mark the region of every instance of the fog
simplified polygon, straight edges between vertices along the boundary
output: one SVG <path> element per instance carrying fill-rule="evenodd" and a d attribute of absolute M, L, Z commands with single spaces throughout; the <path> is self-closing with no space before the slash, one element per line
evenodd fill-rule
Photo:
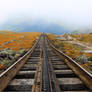
<path fill-rule="evenodd" d="M 71 28 L 69 29 L 87 28 L 91 28 L 92 24 L 92 0 L 0 0 L 0 25 L 5 24 L 6 22 L 14 19 L 19 22 L 23 21 L 27 20 L 26 21 L 34 23 L 37 21 L 43 21 L 47 23 L 55 23 L 60 25 L 64 27 Z"/>

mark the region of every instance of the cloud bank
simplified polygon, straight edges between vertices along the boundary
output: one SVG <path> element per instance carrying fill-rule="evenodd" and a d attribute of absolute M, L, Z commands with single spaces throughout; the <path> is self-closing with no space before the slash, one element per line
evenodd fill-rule
<path fill-rule="evenodd" d="M 73 29 L 80 28 L 88 28 L 90 27 L 91 29 L 92 23 L 92 0 L 1 0 L 0 3 L 0 24 L 4 24 L 8 21 L 15 19 L 16 19 L 17 22 L 22 21 L 30 21 L 30 22 L 32 21 L 33 23 L 39 20 L 39 21 L 41 20 L 42 21 L 46 21 L 46 23 L 55 23 L 61 25 L 61 26 Z"/>

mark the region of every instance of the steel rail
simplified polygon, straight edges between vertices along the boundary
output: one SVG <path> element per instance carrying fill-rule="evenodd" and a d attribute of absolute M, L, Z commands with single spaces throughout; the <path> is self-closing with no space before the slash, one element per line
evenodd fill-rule
<path fill-rule="evenodd" d="M 92 92 L 92 74 L 91 74 L 80 65 L 70 57 L 65 54 L 61 51 L 60 51 L 56 48 L 55 47 L 47 37 L 47 42 L 48 40 L 49 45 L 57 55 L 59 55 L 61 59 L 63 58 L 65 62 L 74 72 L 78 77 L 79 75 L 79 78 L 85 83 L 83 84 L 87 84 L 86 85 Z"/>
<path fill-rule="evenodd" d="M 40 39 L 40 36 L 38 40 L 36 40 L 36 41 L 32 48 L 22 57 L 13 64 L 3 72 L 0 74 L 0 92 L 4 91 L 3 90 L 8 84 L 17 73 L 19 70 L 25 63 L 30 56 L 34 50 Z"/>
<path fill-rule="evenodd" d="M 42 49 L 40 49 L 40 57 L 38 62 L 38 66 L 36 70 L 35 78 L 34 83 L 32 88 L 32 92 L 41 92 L 42 86 L 41 88 L 42 84 L 41 86 L 41 81 L 42 77 L 41 79 L 42 75 L 42 69 L 41 71 L 42 60 Z"/>
<path fill-rule="evenodd" d="M 61 92 L 60 89 L 59 84 L 57 82 L 56 76 L 54 72 L 53 66 L 52 65 L 51 60 L 48 54 L 49 54 L 47 48 L 46 50 L 46 54 L 48 62 L 47 61 L 48 67 L 49 73 L 48 71 L 50 80 L 50 86 L 51 92 Z M 48 44 L 46 40 L 47 45 L 48 47 Z M 46 38 L 45 37 L 45 39 L 46 39 Z"/>

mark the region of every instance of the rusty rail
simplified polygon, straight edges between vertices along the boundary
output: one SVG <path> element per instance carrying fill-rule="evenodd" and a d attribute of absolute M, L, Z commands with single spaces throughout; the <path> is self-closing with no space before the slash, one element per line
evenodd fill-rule
<path fill-rule="evenodd" d="M 19 70 L 24 64 L 32 53 L 39 41 L 40 37 L 39 38 L 35 43 L 33 47 L 22 57 L 13 64 L 7 69 L 2 73 L 0 75 L 0 92 L 4 91 L 3 90 L 8 84 L 11 80 L 16 74 Z"/>
<path fill-rule="evenodd" d="M 52 48 L 55 53 L 59 55 L 61 59 L 63 59 L 68 66 L 76 73 L 74 74 L 77 74 L 84 83 L 84 85 L 85 83 L 87 87 L 92 91 L 92 74 L 91 74 L 81 66 L 75 61 L 71 58 L 65 54 L 61 51 L 60 51 L 54 47 L 55 46 L 51 44 L 50 40 L 47 39 L 51 48 Z"/>
<path fill-rule="evenodd" d="M 49 72 L 47 73 L 49 73 L 50 85 L 51 92 L 61 92 L 60 89 L 59 84 L 57 82 L 56 76 L 54 72 L 53 66 L 51 62 L 51 60 L 48 55 L 48 50 L 46 50 L 46 53 L 48 62 L 47 63 Z"/>
<path fill-rule="evenodd" d="M 34 84 L 32 88 L 32 92 L 41 92 L 41 91 L 42 87 L 41 89 L 42 84 L 41 86 L 42 82 L 41 84 L 42 76 L 42 68 L 41 70 L 42 66 L 41 68 L 42 64 L 42 50 L 41 48 L 40 53 L 41 51 L 40 56 L 37 69 L 36 70 L 35 79 Z"/>

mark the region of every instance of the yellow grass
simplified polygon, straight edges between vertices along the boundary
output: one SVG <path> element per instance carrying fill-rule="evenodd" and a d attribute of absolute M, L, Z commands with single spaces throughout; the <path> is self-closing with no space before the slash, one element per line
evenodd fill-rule
<path fill-rule="evenodd" d="M 5 31 L 0 31 L 0 49 L 1 49 L 9 48 L 16 51 L 22 48 L 27 49 L 31 48 L 34 43 L 35 40 L 39 37 L 41 33 L 37 32 L 19 32 Z"/>

